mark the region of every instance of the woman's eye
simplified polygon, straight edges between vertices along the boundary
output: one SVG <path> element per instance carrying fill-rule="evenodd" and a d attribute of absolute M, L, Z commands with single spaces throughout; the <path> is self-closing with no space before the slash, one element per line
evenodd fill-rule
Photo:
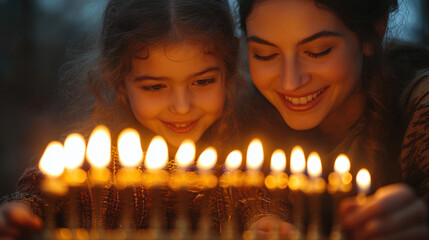
<path fill-rule="evenodd" d="M 141 88 L 145 91 L 157 91 L 161 89 L 166 87 L 165 85 L 161 84 L 153 84 L 155 85 L 144 86 Z"/>
<path fill-rule="evenodd" d="M 307 51 L 304 53 L 307 53 L 310 57 L 315 58 L 323 57 L 324 56 L 328 54 L 332 51 L 332 48 L 333 47 L 329 48 L 321 52 L 315 53 Z"/>
<path fill-rule="evenodd" d="M 209 78 L 211 79 L 202 79 L 194 81 L 194 83 L 192 84 L 199 86 L 205 86 L 207 85 L 215 82 L 215 79 L 213 78 Z"/>
<path fill-rule="evenodd" d="M 261 61 L 269 61 L 275 58 L 278 54 L 277 53 L 275 54 L 265 56 L 261 56 L 256 54 L 253 55 L 254 58 Z"/>

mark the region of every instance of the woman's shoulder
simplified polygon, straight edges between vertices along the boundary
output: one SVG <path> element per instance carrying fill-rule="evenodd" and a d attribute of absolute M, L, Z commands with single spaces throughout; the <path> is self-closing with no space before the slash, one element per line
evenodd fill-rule
<path fill-rule="evenodd" d="M 415 78 L 411 81 L 403 92 L 401 98 L 400 102 L 405 114 L 410 115 L 414 113 L 420 106 L 427 105 L 429 102 L 429 66 L 428 68 L 418 71 Z"/>

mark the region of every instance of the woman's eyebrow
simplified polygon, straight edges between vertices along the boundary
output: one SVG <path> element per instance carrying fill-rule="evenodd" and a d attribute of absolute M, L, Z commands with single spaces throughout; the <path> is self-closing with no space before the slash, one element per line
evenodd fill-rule
<path fill-rule="evenodd" d="M 247 41 L 249 42 L 253 42 L 266 45 L 270 46 L 277 47 L 276 45 L 268 41 L 256 36 L 252 35 L 248 37 L 247 36 Z"/>
<path fill-rule="evenodd" d="M 324 37 L 337 37 L 342 35 L 340 34 L 335 32 L 329 31 L 321 31 L 319 32 L 314 34 L 299 41 L 297 45 L 301 45 L 315 40 Z M 253 42 L 270 46 L 274 47 L 278 47 L 275 44 L 256 36 L 252 35 L 246 38 L 248 42 Z"/>
<path fill-rule="evenodd" d="M 319 32 L 314 34 L 298 42 L 298 45 L 301 45 L 315 40 L 320 38 L 327 37 L 337 37 L 341 36 L 340 34 L 335 32 L 329 31 L 321 31 Z"/>

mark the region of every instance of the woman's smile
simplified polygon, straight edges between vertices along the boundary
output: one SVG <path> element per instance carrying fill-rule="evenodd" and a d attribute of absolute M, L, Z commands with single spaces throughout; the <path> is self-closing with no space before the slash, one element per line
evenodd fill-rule
<path fill-rule="evenodd" d="M 326 94 L 327 90 L 330 87 L 325 87 L 315 91 L 305 94 L 295 95 L 278 93 L 282 100 L 286 106 L 288 108 L 293 111 L 305 111 L 310 109 L 317 105 L 323 98 Z"/>

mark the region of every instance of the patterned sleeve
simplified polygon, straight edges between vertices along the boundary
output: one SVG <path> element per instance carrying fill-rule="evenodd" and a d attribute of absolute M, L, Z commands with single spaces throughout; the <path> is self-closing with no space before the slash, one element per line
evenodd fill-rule
<path fill-rule="evenodd" d="M 278 217 L 284 221 L 290 222 L 290 207 L 288 201 L 284 201 L 284 199 L 288 199 L 285 195 L 278 198 L 274 198 L 265 188 L 242 188 L 237 190 L 237 197 L 236 205 L 238 212 L 241 216 L 241 222 L 244 229 L 243 230 L 247 229 L 255 222 L 263 217 L 270 216 L 274 216 Z"/>
<path fill-rule="evenodd" d="M 17 191 L 15 193 L 5 196 L 0 199 L 0 203 L 12 202 L 12 201 L 25 203 L 31 208 L 34 214 L 43 217 L 44 215 L 44 210 L 47 203 L 43 198 L 40 191 L 40 182 L 43 178 L 43 174 L 36 168 L 30 168 L 25 171 L 18 181 L 17 187 Z"/>
<path fill-rule="evenodd" d="M 402 176 L 407 183 L 414 187 L 418 195 L 422 197 L 429 206 L 429 97 L 419 104 L 413 114 L 405 134 L 402 145 L 402 149 L 400 158 L 402 171 Z"/>

